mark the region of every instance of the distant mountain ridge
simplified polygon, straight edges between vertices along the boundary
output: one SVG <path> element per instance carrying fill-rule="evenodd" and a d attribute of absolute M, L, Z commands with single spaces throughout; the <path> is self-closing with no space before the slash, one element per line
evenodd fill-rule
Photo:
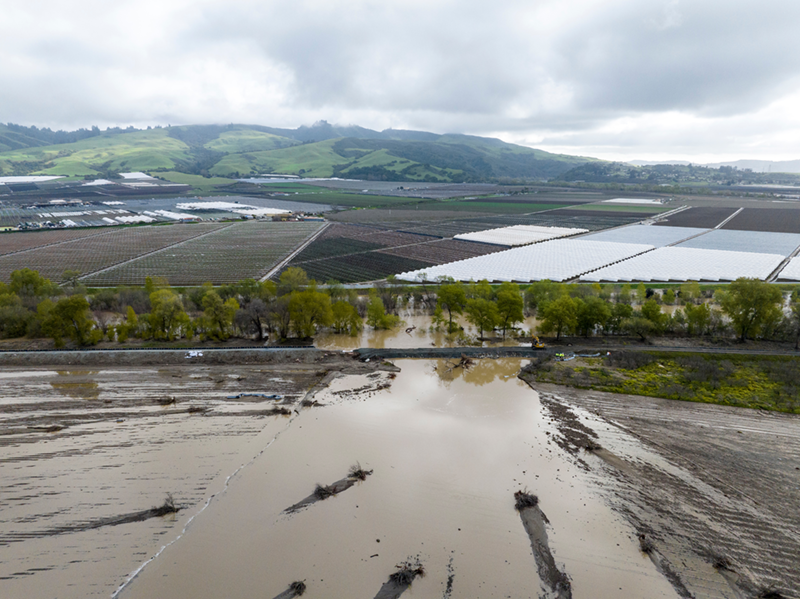
<path fill-rule="evenodd" d="M 312 125 L 291 129 L 252 125 L 195 125 L 141 129 L 109 129 L 102 131 L 96 127 L 68 132 L 9 124 L 0 126 L 0 174 L 9 175 L 43 174 L 90 178 L 113 176 L 120 172 L 138 170 L 154 174 L 176 172 L 185 174 L 234 178 L 269 173 L 291 174 L 303 177 L 337 177 L 401 181 L 480 182 L 548 180 L 595 159 L 550 153 L 489 138 L 459 134 L 439 134 L 421 131 L 389 129 L 378 131 L 352 125 L 342 126 L 320 121 Z"/>
<path fill-rule="evenodd" d="M 732 167 L 744 170 L 749 169 L 754 172 L 765 173 L 800 173 L 800 160 L 776 161 L 749 159 L 742 159 L 734 161 L 711 163 L 695 163 L 688 161 L 675 160 L 659 161 L 645 161 L 639 160 L 629 161 L 629 164 L 637 166 L 675 165 L 682 166 L 687 166 L 690 164 L 709 168 Z"/>

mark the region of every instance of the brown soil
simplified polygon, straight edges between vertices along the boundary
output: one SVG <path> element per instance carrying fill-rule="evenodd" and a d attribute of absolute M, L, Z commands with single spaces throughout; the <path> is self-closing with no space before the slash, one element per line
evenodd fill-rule
<path fill-rule="evenodd" d="M 733 591 L 736 597 L 754 597 L 767 588 L 786 597 L 800 597 L 800 530 L 795 513 L 800 500 L 800 421 L 797 416 L 651 398 L 572 389 L 548 384 L 531 384 L 540 393 L 540 401 L 559 432 L 552 440 L 586 469 L 598 474 L 612 494 L 614 507 L 644 536 L 648 556 L 681 597 L 695 597 L 701 587 L 703 596 L 722 597 Z M 623 439 L 631 434 L 648 449 L 643 453 L 634 451 Z M 604 449 L 585 450 L 591 443 Z"/>

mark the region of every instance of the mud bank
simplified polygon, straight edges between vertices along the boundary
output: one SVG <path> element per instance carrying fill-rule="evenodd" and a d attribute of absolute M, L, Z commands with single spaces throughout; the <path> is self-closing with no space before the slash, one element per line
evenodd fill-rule
<path fill-rule="evenodd" d="M 174 366 L 186 364 L 211 366 L 218 365 L 243 365 L 276 364 L 339 364 L 355 362 L 350 353 L 338 351 L 321 350 L 313 348 L 291 349 L 260 348 L 256 349 L 204 349 L 197 350 L 203 354 L 190 356 L 190 350 L 165 349 L 153 350 L 144 349 L 116 350 L 0 352 L 0 367 L 85 366 L 110 367 L 119 366 Z"/>
<path fill-rule="evenodd" d="M 800 527 L 795 506 L 800 505 L 800 416 L 574 389 L 545 384 L 533 384 L 552 423 L 556 426 L 555 443 L 587 471 L 596 474 L 610 494 L 611 505 L 639 532 L 641 549 L 681 597 L 757 597 L 770 592 L 785 597 L 800 597 Z"/>
<path fill-rule="evenodd" d="M 549 599 L 572 599 L 571 584 L 568 575 L 558 568 L 549 545 L 546 526 L 549 522 L 539 505 L 537 497 L 524 491 L 517 491 L 514 495 L 517 509 L 526 532 L 529 537 L 539 576 L 544 591 L 542 597 Z"/>

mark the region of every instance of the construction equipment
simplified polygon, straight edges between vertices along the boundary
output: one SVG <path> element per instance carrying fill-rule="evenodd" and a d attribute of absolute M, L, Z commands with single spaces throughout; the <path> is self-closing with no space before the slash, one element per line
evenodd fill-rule
<path fill-rule="evenodd" d="M 539 340 L 538 336 L 534 335 L 532 335 L 531 347 L 535 349 L 543 349 L 545 348 L 545 344 Z"/>

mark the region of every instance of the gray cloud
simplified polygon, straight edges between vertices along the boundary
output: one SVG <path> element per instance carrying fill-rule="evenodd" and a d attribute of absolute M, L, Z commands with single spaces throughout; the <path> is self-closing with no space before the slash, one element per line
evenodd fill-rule
<path fill-rule="evenodd" d="M 322 119 L 377 128 L 400 127 L 499 135 L 510 140 L 585 153 L 737 153 L 764 156 L 796 152 L 787 139 L 800 128 L 792 100 L 800 90 L 800 54 L 794 48 L 800 17 L 800 4 L 775 0 L 686 1 L 509 0 L 498 3 L 446 0 L 298 0 L 294 2 L 236 0 L 223 4 L 209 0 L 120 0 L 112 6 L 93 0 L 35 0 L 9 8 L 0 25 L 0 120 L 59 127 L 98 125 L 240 122 L 295 126 Z"/>

